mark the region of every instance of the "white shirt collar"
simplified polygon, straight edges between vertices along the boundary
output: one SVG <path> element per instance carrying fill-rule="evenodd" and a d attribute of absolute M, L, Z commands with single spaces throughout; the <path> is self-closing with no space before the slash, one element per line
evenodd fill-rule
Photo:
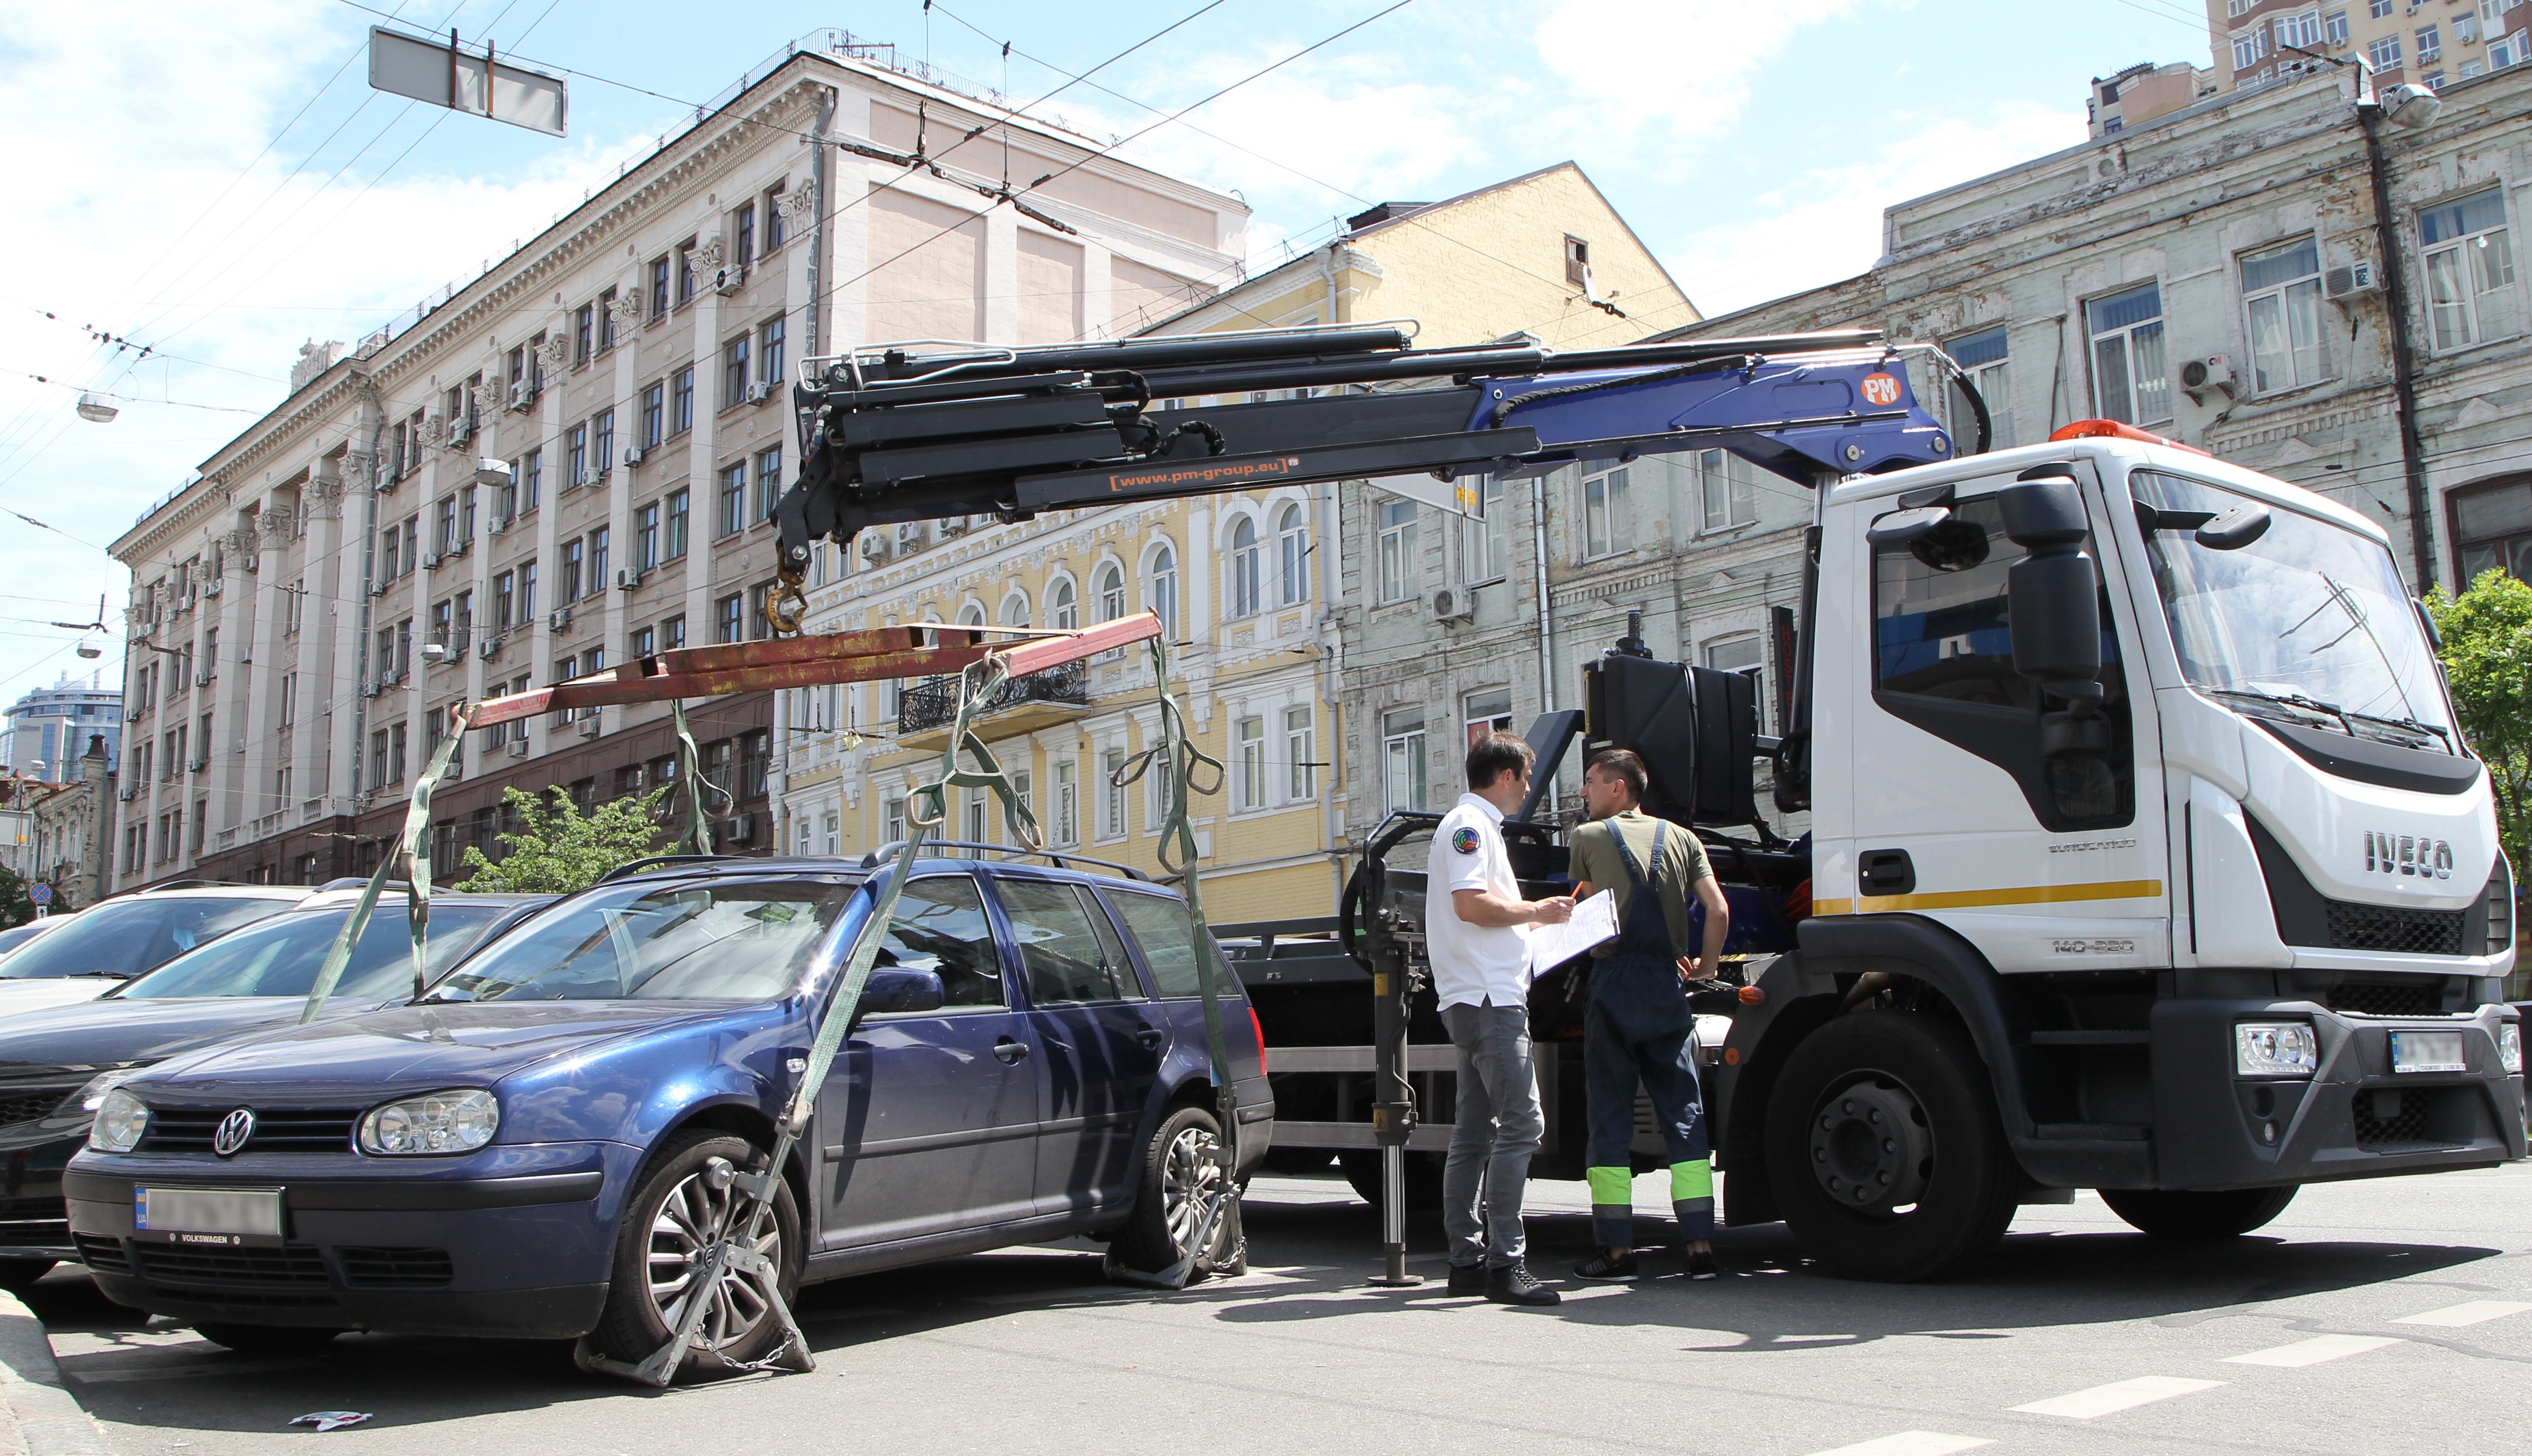
<path fill-rule="evenodd" d="M 1466 791 L 1461 795 L 1460 804 L 1464 807 L 1474 807 L 1484 814 L 1492 824 L 1499 826 L 1504 820 L 1505 816 L 1502 810 L 1496 807 L 1491 801 L 1472 791 Z"/>

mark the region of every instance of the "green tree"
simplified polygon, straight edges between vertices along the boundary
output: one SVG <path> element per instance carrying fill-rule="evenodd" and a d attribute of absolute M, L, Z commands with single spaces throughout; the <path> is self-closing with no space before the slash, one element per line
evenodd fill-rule
<path fill-rule="evenodd" d="M 2443 640 L 2441 656 L 2451 684 L 2462 731 L 2491 773 L 2503 844 L 2519 879 L 2532 871 L 2526 848 L 2532 842 L 2532 587 L 2493 567 L 2476 578 L 2457 599 L 2438 593 L 2428 606 Z"/>
<path fill-rule="evenodd" d="M 515 787 L 504 788 L 504 804 L 515 817 L 519 829 L 496 834 L 506 852 L 496 863 L 472 844 L 466 848 L 462 866 L 473 873 L 453 888 L 468 892 L 568 895 L 589 887 L 615 868 L 656 849 L 666 832 L 655 816 L 666 789 L 664 786 L 644 796 L 619 798 L 599 805 L 586 817 L 563 787 L 550 786 L 540 796 Z"/>
<path fill-rule="evenodd" d="M 0 867 L 0 930 L 25 924 L 35 918 L 35 907 L 31 899 L 28 882 L 9 870 Z"/>

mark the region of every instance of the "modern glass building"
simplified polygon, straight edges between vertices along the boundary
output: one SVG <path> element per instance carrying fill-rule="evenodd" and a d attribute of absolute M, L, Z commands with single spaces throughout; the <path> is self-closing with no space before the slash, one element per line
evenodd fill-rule
<path fill-rule="evenodd" d="M 30 690 L 6 711 L 6 731 L 0 731 L 0 767 L 58 784 L 77 777 L 71 765 L 86 751 L 90 735 L 103 734 L 109 771 L 119 768 L 120 735 L 124 725 L 121 691 L 100 686 L 95 676 L 84 686 L 64 676 L 53 686 Z"/>

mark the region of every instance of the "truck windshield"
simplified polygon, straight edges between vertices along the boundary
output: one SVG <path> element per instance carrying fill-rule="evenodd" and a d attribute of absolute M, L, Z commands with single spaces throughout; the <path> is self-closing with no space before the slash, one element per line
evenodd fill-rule
<path fill-rule="evenodd" d="M 804 879 L 720 879 L 672 885 L 637 884 L 577 897 L 528 921 L 443 981 L 427 1001 L 671 999 L 755 1000 L 777 996 L 792 986 L 858 887 L 852 883 Z"/>
<path fill-rule="evenodd" d="M 2409 747 L 2454 752 L 2452 725 L 2433 655 L 2388 549 L 2358 533 L 2292 510 L 2272 506 L 2272 527 L 2251 545 L 2225 552 L 2200 545 L 2189 529 L 2148 531 L 2148 553 L 2183 673 L 2192 686 L 2241 712 L 2328 728 Z M 2257 504 L 2251 497 L 2177 475 L 2139 470 L 2129 478 L 2137 501 L 2160 510 L 2225 513 Z"/>

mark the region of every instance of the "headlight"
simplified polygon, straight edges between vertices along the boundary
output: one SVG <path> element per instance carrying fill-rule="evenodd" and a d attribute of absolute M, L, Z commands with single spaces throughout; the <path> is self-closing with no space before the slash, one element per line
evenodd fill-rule
<path fill-rule="evenodd" d="M 424 1155 L 460 1153 L 478 1149 L 490 1141 L 499 1123 L 498 1101 L 490 1091 L 480 1089 L 457 1089 L 435 1092 L 383 1105 L 368 1113 L 360 1122 L 357 1143 L 364 1152 L 381 1155 Z"/>
<path fill-rule="evenodd" d="M 2238 1023 L 2235 1028 L 2237 1075 L 2248 1077 L 2311 1077 L 2317 1072 L 2318 1046 L 2315 1029 L 2307 1022 L 2282 1022 L 2278 1023 Z"/>
<path fill-rule="evenodd" d="M 88 1134 L 88 1145 L 94 1149 L 111 1152 L 127 1152 L 136 1147 L 146 1130 L 149 1114 L 147 1107 L 139 1097 L 118 1087 L 105 1090 L 100 1099 Z"/>
<path fill-rule="evenodd" d="M 2507 1021 L 2499 1025 L 2498 1044 L 2501 1069 L 2509 1075 L 2520 1075 L 2524 1069 L 2521 1028 L 2519 1021 Z"/>
<path fill-rule="evenodd" d="M 57 1121 L 92 1119 L 99 1110 L 107 1093 L 117 1086 L 146 1071 L 144 1067 L 135 1066 L 98 1074 L 63 1102 L 49 1115 L 48 1120 Z"/>

